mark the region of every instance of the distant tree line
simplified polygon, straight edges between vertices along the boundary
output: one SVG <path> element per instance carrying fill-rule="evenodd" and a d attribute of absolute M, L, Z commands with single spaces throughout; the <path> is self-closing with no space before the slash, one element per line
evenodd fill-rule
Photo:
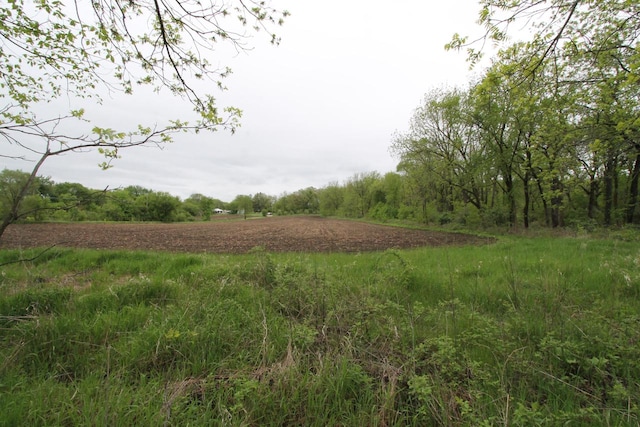
<path fill-rule="evenodd" d="M 320 189 L 311 187 L 277 197 L 272 206 L 273 212 L 280 215 L 297 214 L 316 214 L 354 218 L 368 218 L 382 221 L 395 219 L 442 225 L 448 224 L 475 228 L 499 226 L 591 227 L 640 223 L 637 192 L 640 151 L 633 143 L 623 143 L 626 130 L 609 124 L 607 129 L 583 123 L 574 129 L 551 130 L 551 124 L 539 123 L 534 127 L 524 128 L 524 118 L 517 114 L 507 114 L 496 111 L 484 116 L 476 110 L 478 102 L 487 107 L 483 92 L 486 88 L 480 84 L 469 91 L 453 90 L 436 90 L 426 96 L 424 105 L 416 110 L 409 133 L 396 135 L 391 149 L 400 159 L 396 172 L 381 174 L 377 172 L 356 173 L 342 183 L 333 182 Z M 539 108 L 536 115 L 539 119 L 560 121 L 559 112 L 554 115 Z M 506 96 L 492 96 L 492 108 L 509 101 Z M 602 139 L 588 138 L 596 132 Z M 604 137 L 615 138 L 616 144 Z"/>
<path fill-rule="evenodd" d="M 570 179 L 560 181 L 562 189 L 547 201 L 545 192 L 553 191 L 541 178 L 545 171 L 538 169 L 532 176 L 529 190 L 525 191 L 522 178 L 526 173 L 517 172 L 512 194 L 507 192 L 508 186 L 495 170 L 496 162 L 475 152 L 465 157 L 476 165 L 458 165 L 450 159 L 450 163 L 421 163 L 408 156 L 398 166 L 399 171 L 382 174 L 375 172 L 357 173 L 342 182 L 332 182 L 321 188 L 310 187 L 275 197 L 261 192 L 253 195 L 238 195 L 230 203 L 197 193 L 183 200 L 170 194 L 135 186 L 111 190 L 94 190 L 77 183 L 56 183 L 45 177 L 38 176 L 21 206 L 20 221 L 155 221 L 160 222 L 209 221 L 217 208 L 227 214 L 278 215 L 298 215 L 311 214 L 352 218 L 366 218 L 379 221 L 404 220 L 428 224 L 460 226 L 475 228 L 513 225 L 515 208 L 515 216 L 527 221 L 526 225 L 595 227 L 605 225 L 605 210 L 611 208 L 609 223 L 619 225 L 627 223 L 628 197 L 632 181 L 628 170 L 619 167 L 613 187 L 616 199 L 609 207 L 600 183 L 594 185 L 593 181 L 604 178 L 587 174 L 570 174 Z M 0 213 L 4 215 L 14 191 L 29 175 L 21 171 L 5 170 L 0 173 Z M 463 172 L 477 171 L 465 178 Z M 488 170 L 482 171 L 481 165 L 486 165 Z M 424 144 L 424 140 L 412 143 Z"/>
<path fill-rule="evenodd" d="M 39 176 L 34 181 L 20 207 L 19 220 L 28 221 L 154 221 L 167 222 L 209 219 L 215 207 L 226 208 L 224 202 L 199 194 L 194 194 L 182 202 L 178 197 L 162 192 L 157 192 L 138 186 L 131 186 L 121 189 L 107 190 L 94 190 L 77 183 L 55 183 L 51 179 Z M 18 190 L 29 177 L 28 173 L 6 169 L 0 173 L 0 213 L 5 216 Z"/>
<path fill-rule="evenodd" d="M 29 186 L 18 213 L 17 221 L 140 221 L 171 222 L 210 220 L 217 210 L 225 214 L 252 214 L 259 213 L 265 216 L 272 211 L 276 197 L 260 193 L 253 195 L 238 195 L 230 202 L 196 193 L 183 200 L 166 192 L 159 192 L 139 186 L 129 186 L 124 188 L 96 190 L 88 188 L 78 183 L 56 183 L 48 177 L 37 176 Z M 30 178 L 30 174 L 22 171 L 5 169 L 0 174 L 0 215 L 4 218 L 13 205 L 13 201 Z"/>

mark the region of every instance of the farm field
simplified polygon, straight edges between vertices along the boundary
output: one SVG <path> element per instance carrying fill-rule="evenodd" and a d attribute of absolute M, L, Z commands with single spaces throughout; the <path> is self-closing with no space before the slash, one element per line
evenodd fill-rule
<path fill-rule="evenodd" d="M 468 235 L 394 227 L 354 221 L 308 216 L 274 217 L 245 220 L 220 220 L 207 222 L 171 224 L 89 223 L 61 223 L 17 224 L 11 225 L 0 241 L 0 248 L 24 248 L 57 245 L 67 247 L 101 249 L 160 250 L 173 252 L 246 253 L 257 246 L 272 252 L 346 252 L 373 251 L 431 246 L 474 244 L 485 243 L 492 240 Z"/>
<path fill-rule="evenodd" d="M 498 236 L 489 244 L 460 236 L 316 218 L 269 218 L 221 223 L 113 227 L 109 224 L 85 224 L 79 228 L 56 224 L 43 225 L 52 241 L 31 241 L 36 246 L 70 241 L 76 232 L 77 244 L 90 242 L 95 248 L 64 247 L 0 249 L 0 426 L 91 425 L 181 426 L 185 425 L 246 426 L 637 426 L 640 422 L 640 250 L 637 230 L 626 230 L 610 236 Z M 99 238 L 143 242 L 142 235 L 158 243 L 190 238 L 201 246 L 171 246 L 162 250 L 105 248 L 80 231 L 103 230 Z M 220 234 L 235 242 L 248 239 L 247 246 L 230 246 L 249 253 L 204 253 L 216 247 L 202 245 Z M 409 233 L 405 241 L 419 246 L 363 251 L 364 244 L 389 239 L 400 231 Z M 266 225 L 282 231 L 277 251 L 263 247 L 274 239 Z M 23 238 L 41 226 L 13 227 Z M 333 246 L 312 246 L 325 235 Z M 60 226 L 67 234 L 50 232 Z"/>

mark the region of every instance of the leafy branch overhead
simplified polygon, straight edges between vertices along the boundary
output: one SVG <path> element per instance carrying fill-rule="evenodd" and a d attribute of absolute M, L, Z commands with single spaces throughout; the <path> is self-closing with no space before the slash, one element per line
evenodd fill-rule
<path fill-rule="evenodd" d="M 549 1 L 527 0 L 506 1 L 502 0 L 481 0 L 477 23 L 485 30 L 480 36 L 474 39 L 456 33 L 445 47 L 449 49 L 466 49 L 470 63 L 474 66 L 481 59 L 487 43 L 502 47 L 511 43 L 514 39 L 523 38 L 529 41 L 539 67 L 544 60 L 553 56 L 561 56 L 571 52 L 584 54 L 589 53 L 592 58 L 606 56 L 620 58 L 633 53 L 635 58 L 633 63 L 637 65 L 638 59 L 635 50 L 637 36 L 640 30 L 640 22 L 637 18 L 640 11 L 640 2 L 621 0 L 553 0 Z M 628 71 L 637 70 L 637 66 L 628 65 Z"/>
<path fill-rule="evenodd" d="M 212 55 L 225 44 L 238 51 L 247 49 L 251 31 L 268 31 L 271 25 L 281 25 L 289 14 L 275 10 L 264 1 L 213 2 L 152 0 L 142 1 L 121 1 L 93 0 L 89 6 L 84 2 L 9 0 L 5 6 L 0 7 L 0 69 L 5 70 L 2 74 L 0 95 L 25 108 L 32 102 L 47 101 L 69 93 L 74 96 L 99 98 L 99 85 L 131 93 L 137 84 L 150 84 L 157 90 L 165 88 L 190 100 L 198 110 L 206 110 L 212 100 L 194 89 L 193 82 L 200 79 L 212 79 L 223 89 L 222 80 L 231 73 L 229 67 L 214 67 L 211 63 Z M 268 36 L 272 44 L 279 44 L 280 38 L 271 32 Z"/>
<path fill-rule="evenodd" d="M 254 33 L 263 34 L 276 46 L 281 38 L 271 30 L 283 24 L 289 12 L 277 10 L 264 0 L 185 0 L 93 0 L 89 2 L 74 0 L 8 0 L 0 5 L 0 138 L 4 143 L 0 157 L 35 161 L 32 178 L 45 159 L 59 154 L 97 149 L 106 159 L 100 166 L 107 169 L 122 149 L 141 145 L 169 143 L 177 132 L 229 129 L 232 133 L 239 125 L 241 110 L 235 107 L 218 107 L 215 96 L 201 87 L 225 90 L 223 80 L 232 72 L 228 66 L 214 65 L 214 58 L 251 49 L 249 42 Z M 102 105 L 105 95 L 116 93 L 132 94 L 141 86 L 151 87 L 156 93 L 165 90 L 184 101 L 194 110 L 191 117 L 167 118 L 165 123 L 141 123 L 134 131 L 90 124 L 82 107 L 89 101 Z M 61 100 L 70 105 L 69 113 L 42 114 L 45 105 Z"/>

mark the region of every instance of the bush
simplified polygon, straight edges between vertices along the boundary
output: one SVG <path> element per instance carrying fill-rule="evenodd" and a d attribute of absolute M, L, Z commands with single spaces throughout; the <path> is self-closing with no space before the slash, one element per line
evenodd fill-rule
<path fill-rule="evenodd" d="M 398 210 L 384 203 L 379 202 L 369 211 L 368 216 L 373 219 L 381 221 L 398 218 Z"/>
<path fill-rule="evenodd" d="M 451 223 L 453 220 L 453 215 L 449 212 L 445 212 L 441 214 L 440 215 L 438 221 L 440 225 L 445 225 Z"/>
<path fill-rule="evenodd" d="M 402 204 L 398 210 L 398 213 L 397 218 L 403 220 L 416 219 L 416 215 L 415 210 L 412 206 L 403 205 Z"/>
<path fill-rule="evenodd" d="M 489 208 L 484 210 L 481 215 L 483 225 L 486 227 L 497 226 L 505 225 L 509 223 L 509 216 L 507 210 L 498 206 L 493 208 Z"/>

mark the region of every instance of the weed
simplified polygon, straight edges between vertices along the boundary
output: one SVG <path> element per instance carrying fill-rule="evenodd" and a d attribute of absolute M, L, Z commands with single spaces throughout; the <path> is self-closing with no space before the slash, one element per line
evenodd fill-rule
<path fill-rule="evenodd" d="M 159 253 L 50 249 L 45 257 L 3 266 L 0 281 L 0 425 L 68 425 L 637 425 L 640 420 L 640 303 L 638 299 L 640 253 L 633 239 L 509 236 L 490 246 L 420 249 L 354 254 L 272 254 L 261 248 L 243 256 L 193 255 Z M 17 254 L 1 252 L 0 261 Z"/>

